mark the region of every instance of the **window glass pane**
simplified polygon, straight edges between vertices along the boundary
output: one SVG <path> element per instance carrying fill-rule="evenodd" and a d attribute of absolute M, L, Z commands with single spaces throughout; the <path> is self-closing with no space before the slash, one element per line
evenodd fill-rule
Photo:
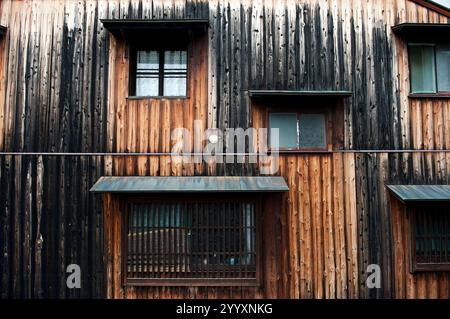
<path fill-rule="evenodd" d="M 299 141 L 300 147 L 304 148 L 313 147 L 326 147 L 325 128 L 325 114 L 300 114 L 299 119 L 299 126 L 300 136 Z"/>
<path fill-rule="evenodd" d="M 297 113 L 271 113 L 269 120 L 270 128 L 279 128 L 279 148 L 297 148 L 297 139 L 298 135 L 297 126 Z M 276 144 L 271 134 L 270 146 L 275 146 Z"/>
<path fill-rule="evenodd" d="M 409 48 L 410 59 L 411 79 L 411 91 L 414 93 L 432 93 L 436 92 L 435 77 L 434 46 L 425 46 L 411 45 Z"/>
<path fill-rule="evenodd" d="M 164 96 L 186 96 L 187 65 L 187 51 L 164 51 Z"/>
<path fill-rule="evenodd" d="M 157 51 L 138 51 L 137 54 L 136 82 L 136 96 L 158 96 L 159 86 L 159 81 L 158 77 L 159 71 L 159 55 Z"/>
<path fill-rule="evenodd" d="M 438 91 L 443 92 L 450 92 L 450 45 L 441 45 L 436 48 L 437 68 Z"/>

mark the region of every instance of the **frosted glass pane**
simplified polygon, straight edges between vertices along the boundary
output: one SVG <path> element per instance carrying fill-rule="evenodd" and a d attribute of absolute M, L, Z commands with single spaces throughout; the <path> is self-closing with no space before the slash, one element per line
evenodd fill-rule
<path fill-rule="evenodd" d="M 164 96 L 186 96 L 187 64 L 187 51 L 165 51 L 164 54 Z"/>
<path fill-rule="evenodd" d="M 164 76 L 164 96 L 186 96 L 186 78 L 178 78 Z"/>
<path fill-rule="evenodd" d="M 434 47 L 430 46 L 418 46 L 414 45 L 409 47 L 411 76 L 411 91 L 414 93 L 432 93 L 436 92 L 435 75 L 434 51 Z"/>
<path fill-rule="evenodd" d="M 307 148 L 326 147 L 325 128 L 325 114 L 300 114 L 299 119 L 299 131 L 300 133 L 299 144 L 301 148 Z"/>
<path fill-rule="evenodd" d="M 437 53 L 436 51 L 437 61 L 437 67 L 438 89 L 439 92 L 450 92 L 450 45 L 443 45 L 437 47 Z"/>
<path fill-rule="evenodd" d="M 158 76 L 159 72 L 159 55 L 157 51 L 138 51 L 137 54 L 136 82 L 136 96 L 158 96 L 159 90 L 159 80 Z"/>
<path fill-rule="evenodd" d="M 297 148 L 297 138 L 298 134 L 297 127 L 297 113 L 271 113 L 269 119 L 270 124 L 270 128 L 279 128 L 279 148 Z M 275 141 L 273 141 L 271 136 L 270 145 L 276 145 Z"/>
<path fill-rule="evenodd" d="M 158 96 L 159 82 L 158 77 L 153 77 L 139 78 L 139 76 L 136 80 L 136 96 Z"/>

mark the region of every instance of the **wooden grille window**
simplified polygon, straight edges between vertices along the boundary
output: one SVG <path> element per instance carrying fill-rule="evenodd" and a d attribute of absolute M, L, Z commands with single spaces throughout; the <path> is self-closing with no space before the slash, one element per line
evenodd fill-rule
<path fill-rule="evenodd" d="M 167 200 L 159 200 L 128 202 L 126 246 L 126 284 L 147 285 L 257 285 L 257 224 L 256 219 L 257 201 L 253 200 Z"/>
<path fill-rule="evenodd" d="M 450 270 L 450 205 L 432 205 L 418 205 L 410 209 L 411 213 L 411 247 L 412 271 L 429 271 Z"/>

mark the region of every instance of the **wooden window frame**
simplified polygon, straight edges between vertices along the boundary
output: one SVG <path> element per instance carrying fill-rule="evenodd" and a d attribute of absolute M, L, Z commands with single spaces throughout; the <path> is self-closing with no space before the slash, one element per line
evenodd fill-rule
<path fill-rule="evenodd" d="M 156 44 L 140 44 L 138 39 L 134 39 L 130 40 L 129 50 L 130 52 L 129 75 L 129 92 L 128 97 L 132 99 L 142 98 L 165 99 L 188 99 L 188 94 L 190 75 L 190 53 L 191 49 L 189 44 L 191 40 L 182 39 L 178 36 L 171 35 L 167 35 L 169 38 L 173 36 L 176 38 L 170 41 L 167 39 L 164 40 L 159 38 L 155 39 Z M 186 51 L 187 58 L 186 63 L 186 95 L 164 95 L 164 53 L 167 51 Z M 137 51 L 157 51 L 159 58 L 159 67 L 158 78 L 159 84 L 158 91 L 158 95 L 136 95 L 136 84 L 137 80 L 136 76 L 137 66 Z"/>
<path fill-rule="evenodd" d="M 413 42 L 412 42 L 407 43 L 409 78 L 409 83 L 410 87 L 409 92 L 409 97 L 414 98 L 443 98 L 450 97 L 450 91 L 438 91 L 438 79 L 437 56 L 437 52 L 436 48 L 440 43 Z M 428 46 L 433 48 L 434 60 L 434 66 L 435 88 L 435 92 L 414 92 L 412 89 L 412 67 L 410 49 L 411 46 L 420 46 L 418 47 Z"/>
<path fill-rule="evenodd" d="M 316 153 L 329 152 L 331 145 L 331 133 L 333 129 L 333 124 L 331 120 L 332 117 L 330 108 L 326 107 L 321 107 L 314 109 L 303 108 L 296 110 L 290 107 L 269 107 L 267 111 L 265 120 L 268 131 L 268 139 L 269 151 L 273 151 L 270 143 L 271 139 L 270 132 L 270 114 L 276 113 L 285 114 L 297 114 L 297 126 L 298 124 L 299 115 L 304 114 L 323 114 L 325 117 L 324 135 L 325 137 L 325 147 L 279 147 L 278 151 L 281 153 Z M 297 132 L 297 141 L 299 144 L 299 136 L 300 132 Z"/>
<path fill-rule="evenodd" d="M 122 200 L 121 209 L 124 213 L 122 217 L 122 222 L 123 228 L 121 242 L 122 240 L 122 283 L 124 287 L 129 286 L 146 286 L 175 287 L 179 286 L 220 287 L 261 287 L 263 275 L 262 272 L 263 254 L 262 250 L 263 242 L 262 229 L 263 209 L 261 196 L 253 194 L 243 194 L 221 193 L 220 195 L 208 196 L 207 194 L 180 195 L 169 194 L 151 195 L 125 195 Z M 128 278 L 127 273 L 127 241 L 129 212 L 128 208 L 130 203 L 146 203 L 158 201 L 176 202 L 185 201 L 195 202 L 196 201 L 216 202 L 218 201 L 237 200 L 251 200 L 255 202 L 255 228 L 256 232 L 255 237 L 256 242 L 255 249 L 255 259 L 256 267 L 255 278 Z"/>
<path fill-rule="evenodd" d="M 438 205 L 441 205 L 445 207 L 449 207 L 449 204 L 445 203 L 443 204 L 436 204 L 424 202 L 421 202 L 413 204 L 408 204 L 406 208 L 407 209 L 409 230 L 408 235 L 408 241 L 410 264 L 410 273 L 423 272 L 431 272 L 450 271 L 450 262 L 436 263 L 418 263 L 416 259 L 416 248 L 415 229 L 417 209 L 425 206 L 428 207 L 435 205 L 439 207 Z M 449 254 L 450 252 L 450 246 L 449 248 Z"/>

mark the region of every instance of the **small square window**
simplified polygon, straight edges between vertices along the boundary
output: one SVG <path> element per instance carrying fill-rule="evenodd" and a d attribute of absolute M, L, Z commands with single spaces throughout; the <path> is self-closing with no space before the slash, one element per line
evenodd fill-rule
<path fill-rule="evenodd" d="M 450 45 L 432 44 L 409 44 L 410 75 L 411 81 L 411 93 L 416 93 L 420 94 L 427 93 L 450 93 Z"/>
<path fill-rule="evenodd" d="M 327 145 L 326 138 L 326 115 L 323 113 L 312 114 L 308 113 L 269 113 L 269 124 L 270 128 L 279 128 L 279 149 L 293 150 L 310 149 L 326 149 Z M 273 149 L 277 145 L 272 133 L 270 136 L 270 144 Z"/>
<path fill-rule="evenodd" d="M 187 92 L 187 50 L 167 50 L 161 49 L 159 50 L 136 50 L 136 60 L 132 72 L 130 90 L 131 95 L 142 96 L 186 96 Z"/>

